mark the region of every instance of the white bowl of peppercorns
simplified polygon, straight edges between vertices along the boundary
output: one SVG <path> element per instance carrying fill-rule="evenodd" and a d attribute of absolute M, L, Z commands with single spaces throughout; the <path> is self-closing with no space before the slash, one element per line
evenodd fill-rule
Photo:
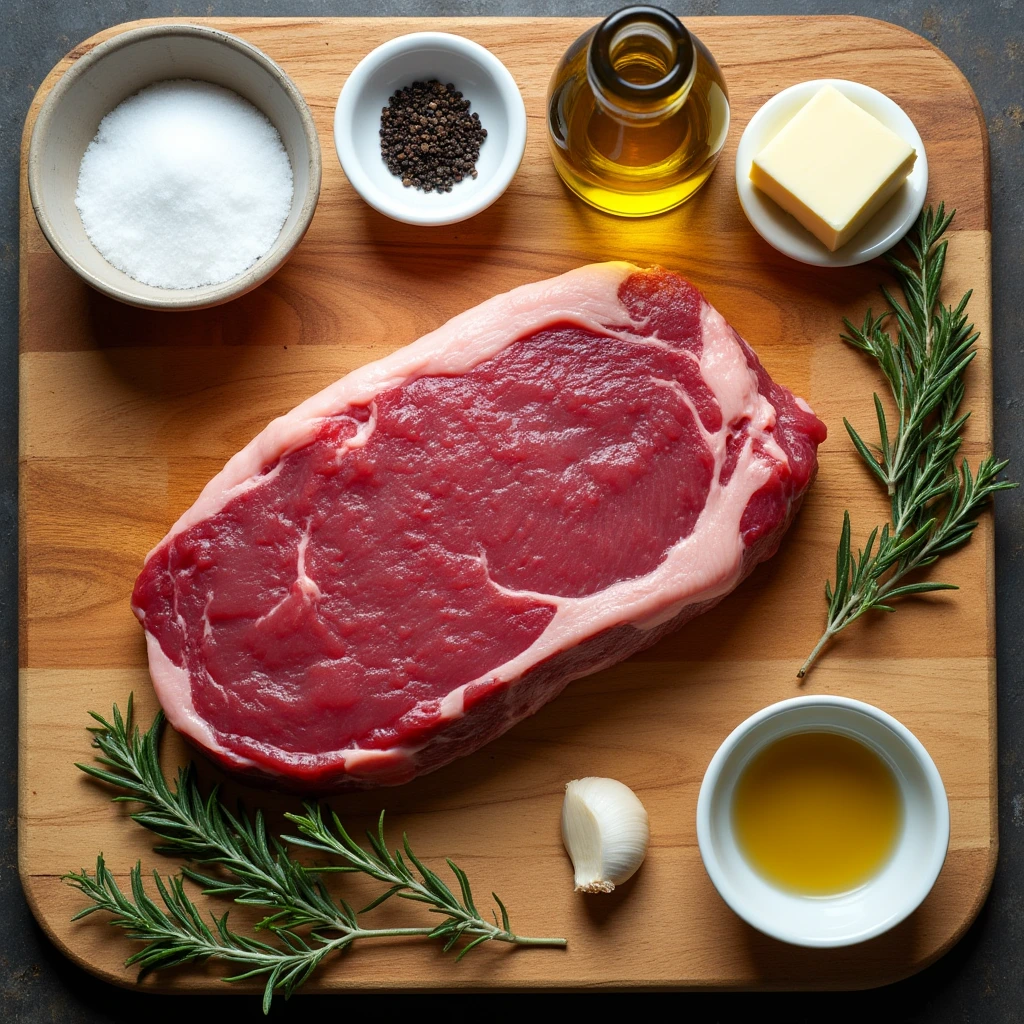
<path fill-rule="evenodd" d="M 334 140 L 341 165 L 352 186 L 372 208 L 398 221 L 418 225 L 445 225 L 465 220 L 484 210 L 502 195 L 520 166 L 526 143 L 526 114 L 521 94 L 509 71 L 488 49 L 463 37 L 438 31 L 403 35 L 378 46 L 353 69 L 341 92 L 335 113 Z"/>

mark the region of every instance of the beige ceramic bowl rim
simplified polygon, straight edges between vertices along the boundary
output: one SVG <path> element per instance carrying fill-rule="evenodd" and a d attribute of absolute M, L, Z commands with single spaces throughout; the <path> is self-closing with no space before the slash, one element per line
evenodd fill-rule
<path fill-rule="evenodd" d="M 42 104 L 34 124 L 29 149 L 27 174 L 31 205 L 43 234 L 54 251 L 64 263 L 95 289 L 118 300 L 135 306 L 166 310 L 184 310 L 210 307 L 240 296 L 255 288 L 279 269 L 307 231 L 319 198 L 322 171 L 319 138 L 311 112 L 301 92 L 284 70 L 259 49 L 241 38 L 218 29 L 187 23 L 172 23 L 129 29 L 99 44 L 74 62 L 55 84 Z M 293 226 L 276 241 L 269 257 L 220 285 L 196 289 L 194 295 L 175 294 L 165 299 L 142 297 L 102 279 L 85 268 L 64 246 L 42 203 L 40 182 L 43 143 L 60 103 L 85 73 L 111 53 L 149 39 L 175 36 L 204 38 L 228 47 L 244 55 L 267 71 L 285 91 L 299 116 L 309 151 L 309 182 L 299 216 Z"/>

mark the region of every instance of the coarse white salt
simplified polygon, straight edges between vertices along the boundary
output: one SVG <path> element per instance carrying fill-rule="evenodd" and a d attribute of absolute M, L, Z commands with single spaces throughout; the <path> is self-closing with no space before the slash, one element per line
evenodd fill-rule
<path fill-rule="evenodd" d="M 272 248 L 290 210 L 293 192 L 292 168 L 278 131 L 258 109 L 231 90 L 207 83 L 182 79 L 157 83 L 126 99 L 101 120 L 97 134 L 83 155 L 75 201 L 88 237 L 109 263 L 141 282 L 160 288 L 188 289 L 221 283 L 247 270 Z"/>

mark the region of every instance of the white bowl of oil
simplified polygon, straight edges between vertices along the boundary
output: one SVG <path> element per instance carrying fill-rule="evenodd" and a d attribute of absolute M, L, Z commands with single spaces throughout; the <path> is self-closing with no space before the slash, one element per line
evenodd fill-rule
<path fill-rule="evenodd" d="M 794 698 L 766 707 L 739 725 L 718 749 L 705 774 L 697 805 L 697 838 L 705 868 L 724 901 L 744 920 L 767 935 L 803 947 L 837 947 L 859 943 L 887 931 L 908 917 L 930 892 L 945 860 L 949 838 L 949 806 L 940 774 L 923 745 L 903 724 L 874 706 L 844 697 L 814 695 Z"/>

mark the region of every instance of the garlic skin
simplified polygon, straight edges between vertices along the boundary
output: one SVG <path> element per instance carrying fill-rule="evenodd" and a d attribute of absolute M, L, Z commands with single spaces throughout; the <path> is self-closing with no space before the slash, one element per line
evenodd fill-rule
<path fill-rule="evenodd" d="M 645 858 L 649 843 L 649 819 L 645 808 L 630 788 L 611 778 L 589 777 L 567 783 L 563 804 L 561 822 L 563 842 L 573 864 L 575 874 L 574 892 L 611 892 L 634 875 Z"/>

